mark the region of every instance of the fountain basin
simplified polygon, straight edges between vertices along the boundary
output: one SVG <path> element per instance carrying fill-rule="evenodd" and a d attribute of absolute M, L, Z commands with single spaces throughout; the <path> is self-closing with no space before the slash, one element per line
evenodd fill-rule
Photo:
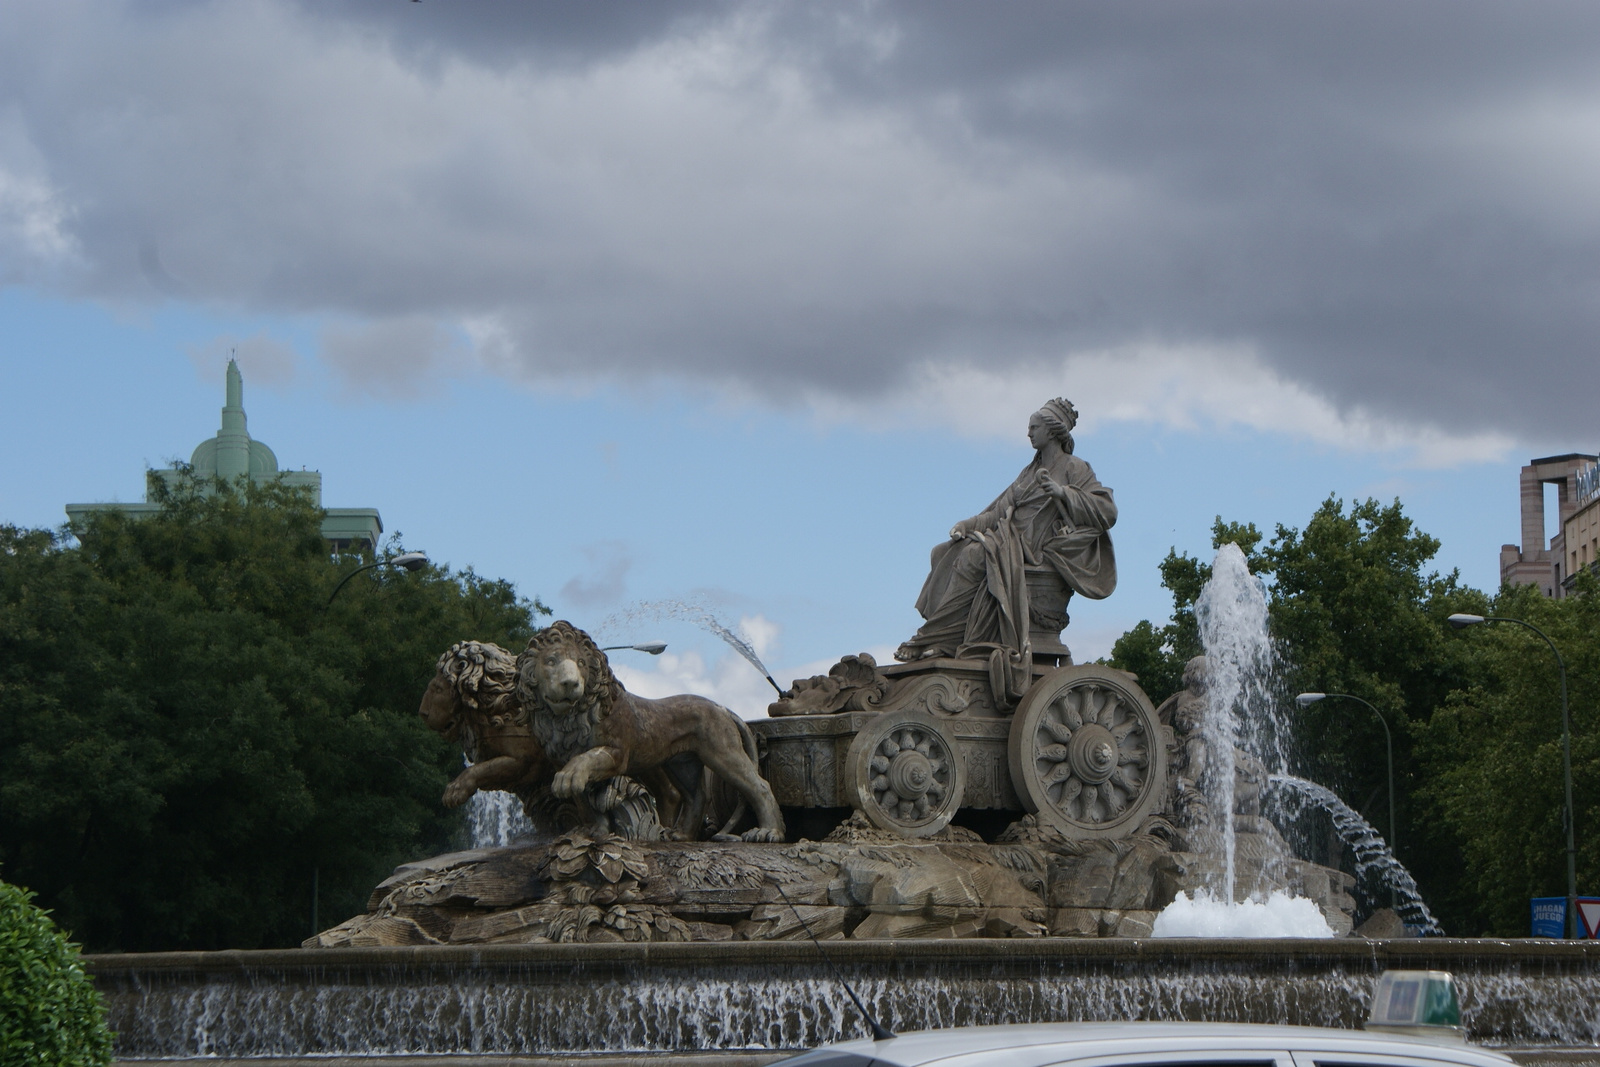
<path fill-rule="evenodd" d="M 552 1055 L 784 1050 L 862 1036 L 860 1020 L 815 947 L 803 942 L 447 946 L 94 955 L 85 960 L 107 1004 L 120 1058 L 269 1057 L 434 1054 Z M 828 956 L 888 1026 L 905 1030 L 987 1023 L 1111 1019 L 1184 1019 L 1356 1027 L 1364 1017 L 1376 975 L 1386 968 L 1443 969 L 1456 974 L 1465 1024 L 1475 1041 L 1514 1047 L 1600 1045 L 1600 943 L 1431 939 L 1399 941 L 1333 940 L 1039 939 L 1019 940 L 828 942 Z"/>

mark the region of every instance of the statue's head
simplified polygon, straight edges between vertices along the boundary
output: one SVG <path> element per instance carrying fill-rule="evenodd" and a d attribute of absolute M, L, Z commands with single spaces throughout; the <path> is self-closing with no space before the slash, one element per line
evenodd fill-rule
<path fill-rule="evenodd" d="M 1047 441 L 1054 440 L 1069 454 L 1074 451 L 1074 442 L 1071 432 L 1077 422 L 1078 414 L 1072 404 L 1064 398 L 1055 398 L 1047 403 L 1031 416 L 1029 423 L 1029 438 L 1035 448 L 1043 448 Z"/>
<path fill-rule="evenodd" d="M 557 621 L 534 635 L 517 661 L 518 691 L 526 708 L 542 708 L 559 716 L 586 709 L 598 703 L 602 708 L 609 703 L 612 677 L 608 661 L 588 634 L 564 621 Z"/>
<path fill-rule="evenodd" d="M 1197 693 L 1206 692 L 1208 664 L 1206 656 L 1199 655 L 1187 660 L 1183 671 L 1182 680 L 1185 689 Z"/>
<path fill-rule="evenodd" d="M 451 740 L 458 734 L 463 716 L 475 713 L 486 719 L 507 713 L 516 716 L 515 697 L 516 658 L 508 651 L 489 642 L 463 641 L 454 645 L 437 660 L 435 677 L 431 680 L 422 698 L 419 714 L 427 726 Z"/>

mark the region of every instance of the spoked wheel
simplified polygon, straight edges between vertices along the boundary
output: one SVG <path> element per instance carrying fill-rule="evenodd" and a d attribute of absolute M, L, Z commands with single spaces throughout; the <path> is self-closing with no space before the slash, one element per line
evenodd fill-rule
<path fill-rule="evenodd" d="M 1166 748 L 1155 712 L 1142 690 L 1123 673 L 1099 666 L 1071 666 L 1058 669 L 1035 682 L 1016 710 L 1009 737 L 1009 762 L 1013 786 L 1026 807 L 1070 838 L 1120 838 L 1134 833 L 1163 797 L 1166 784 Z"/>
<path fill-rule="evenodd" d="M 845 764 L 853 803 L 876 826 L 913 838 L 928 836 L 944 829 L 959 808 L 965 783 L 964 759 L 949 735 L 932 717 L 918 711 L 885 712 L 854 736 Z"/>

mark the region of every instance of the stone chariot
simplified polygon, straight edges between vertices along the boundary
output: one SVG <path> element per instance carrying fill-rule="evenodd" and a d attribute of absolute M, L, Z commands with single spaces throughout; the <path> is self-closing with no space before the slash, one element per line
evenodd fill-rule
<path fill-rule="evenodd" d="M 1019 700 L 1008 699 L 1016 680 L 1007 681 L 983 659 L 934 657 L 879 668 L 866 656 L 847 658 L 828 680 L 853 673 L 862 684 L 841 684 L 831 700 L 839 709 L 808 715 L 807 688 L 772 705 L 770 718 L 749 724 L 764 743 L 763 773 L 785 809 L 857 809 L 875 826 L 912 839 L 938 834 L 963 812 L 1031 813 L 1069 839 L 1120 838 L 1133 835 L 1166 798 L 1168 732 L 1132 675 L 1101 665 L 1073 665 L 1057 634 L 1031 633 L 1032 659 Z"/>

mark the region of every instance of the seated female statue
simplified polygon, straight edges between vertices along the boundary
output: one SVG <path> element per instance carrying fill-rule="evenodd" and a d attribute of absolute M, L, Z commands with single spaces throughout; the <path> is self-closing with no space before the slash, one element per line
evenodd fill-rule
<path fill-rule="evenodd" d="M 982 512 L 953 526 L 947 541 L 932 550 L 930 574 L 915 605 L 926 623 L 895 652 L 903 662 L 937 656 L 985 658 L 997 648 L 1005 649 L 1013 663 L 1031 663 L 1029 570 L 1054 572 L 1065 586 L 1065 598 L 1076 592 L 1096 600 L 1108 596 L 1116 586 L 1116 568 L 1109 531 L 1118 516 L 1111 490 L 1098 482 L 1090 466 L 1072 453 L 1077 412 L 1069 402 L 1057 397 L 1030 417 L 1027 435 L 1037 454 L 1009 487 Z M 1065 623 L 1065 601 L 1042 612 L 1033 604 L 1032 615 L 1058 619 L 1057 632 Z"/>

